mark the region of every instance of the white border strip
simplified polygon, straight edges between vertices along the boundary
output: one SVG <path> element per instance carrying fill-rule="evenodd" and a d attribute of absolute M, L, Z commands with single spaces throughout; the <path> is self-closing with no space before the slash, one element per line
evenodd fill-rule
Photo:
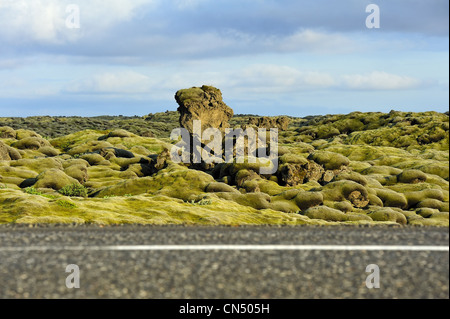
<path fill-rule="evenodd" d="M 266 250 L 279 251 L 283 250 L 298 251 L 430 251 L 449 252 L 449 246 L 403 245 L 109 245 L 101 246 L 96 245 L 92 246 L 46 246 L 0 247 L 0 252 L 15 252 L 38 251 L 228 251 L 232 250 L 239 251 L 259 251 Z"/>

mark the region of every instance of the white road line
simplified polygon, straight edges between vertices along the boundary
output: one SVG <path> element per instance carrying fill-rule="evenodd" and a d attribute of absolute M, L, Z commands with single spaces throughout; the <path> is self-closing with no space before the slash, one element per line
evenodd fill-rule
<path fill-rule="evenodd" d="M 51 251 L 203 251 L 225 251 L 234 250 L 239 251 L 252 250 L 257 251 L 266 250 L 279 251 L 283 250 L 310 251 L 318 250 L 325 251 L 430 251 L 449 252 L 449 246 L 403 245 L 105 245 L 103 246 L 95 245 L 93 246 L 44 246 L 0 247 L 0 252 Z"/>

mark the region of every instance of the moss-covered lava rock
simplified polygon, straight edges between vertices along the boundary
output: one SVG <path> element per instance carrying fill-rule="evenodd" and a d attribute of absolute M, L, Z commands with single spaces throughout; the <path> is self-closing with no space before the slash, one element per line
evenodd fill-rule
<path fill-rule="evenodd" d="M 169 138 L 172 128 L 179 127 L 180 113 L 171 111 L 134 117 L 108 116 L 91 118 L 63 117 L 0 118 L 0 223 L 14 223 L 181 224 L 238 225 L 243 224 L 336 225 L 344 224 L 434 226 L 449 227 L 449 118 L 447 114 L 432 112 L 354 112 L 349 114 L 316 116 L 301 118 L 289 117 L 287 122 L 280 122 L 280 117 L 260 117 L 248 115 L 236 115 L 223 103 L 220 91 L 212 87 L 205 86 L 176 92 L 184 124 L 199 118 L 209 127 L 226 128 L 241 128 L 249 125 L 249 118 L 257 118 L 250 124 L 265 127 L 279 124 L 279 155 L 274 162 L 245 160 L 206 165 L 195 165 L 172 162 L 169 151 L 174 143 Z M 264 165 L 277 166 L 273 174 L 259 174 Z"/>

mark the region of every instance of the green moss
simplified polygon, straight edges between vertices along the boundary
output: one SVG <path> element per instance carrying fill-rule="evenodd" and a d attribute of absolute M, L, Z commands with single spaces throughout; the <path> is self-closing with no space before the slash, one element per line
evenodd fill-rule
<path fill-rule="evenodd" d="M 74 149 L 79 146 L 83 146 L 83 149 L 80 149 L 80 152 L 73 151 L 71 154 L 74 154 L 88 152 L 84 148 L 84 145 L 98 141 L 98 138 L 104 135 L 104 131 L 90 130 L 83 130 L 71 134 L 50 140 L 50 142 L 54 147 L 66 152 L 70 150 Z"/>
<path fill-rule="evenodd" d="M 356 182 L 362 185 L 362 186 L 366 186 L 368 183 L 368 179 L 364 176 L 356 172 L 352 171 L 348 172 L 349 171 L 344 171 L 335 176 L 332 181 L 335 181 L 348 180 Z"/>
<path fill-rule="evenodd" d="M 242 159 L 236 159 L 234 163 L 229 167 L 229 172 L 233 175 L 234 175 L 241 170 L 251 170 L 257 173 L 261 173 L 261 168 L 270 169 L 273 167 L 273 163 L 263 158 L 254 158 L 246 157 Z M 240 164 L 239 162 L 240 160 L 244 161 Z"/>
<path fill-rule="evenodd" d="M 23 191 L 28 194 L 33 195 L 42 195 L 42 192 L 38 191 L 35 187 L 28 187 L 23 190 Z"/>
<path fill-rule="evenodd" d="M 214 181 L 211 176 L 203 172 L 192 170 L 176 165 L 170 165 L 169 167 L 158 172 L 155 176 L 123 181 L 115 184 L 115 185 L 107 187 L 99 192 L 97 196 L 102 197 L 108 195 L 115 195 L 122 196 L 125 194 L 134 194 L 132 195 L 147 193 L 164 195 L 187 200 L 192 195 L 197 195 L 203 192 L 206 186 L 210 183 Z"/>
<path fill-rule="evenodd" d="M 443 202 L 441 206 L 440 211 L 445 212 L 449 212 L 449 202 Z"/>
<path fill-rule="evenodd" d="M 449 165 L 448 161 L 446 162 L 441 163 L 434 161 L 434 162 L 427 165 L 420 166 L 416 167 L 425 173 L 439 176 L 448 181 L 449 179 Z"/>
<path fill-rule="evenodd" d="M 20 140 L 32 137 L 42 138 L 43 137 L 39 134 L 33 131 L 26 129 L 17 129 L 15 130 L 16 134 L 16 137 L 14 137 L 18 140 Z"/>
<path fill-rule="evenodd" d="M 4 126 L 0 127 L 0 138 L 3 139 L 10 138 L 15 139 L 16 137 L 16 133 L 14 129 L 8 126 Z"/>
<path fill-rule="evenodd" d="M 37 150 L 41 153 L 49 157 L 53 157 L 59 155 L 60 153 L 59 151 L 50 146 L 43 146 L 45 147 L 41 147 Z"/>
<path fill-rule="evenodd" d="M 187 100 L 188 101 L 198 102 L 203 100 L 205 94 L 202 88 L 197 87 L 193 87 L 193 88 L 179 90 L 176 94 L 176 99 L 186 104 Z"/>
<path fill-rule="evenodd" d="M 348 134 L 356 131 L 360 131 L 364 129 L 364 125 L 360 120 L 352 118 L 348 118 L 346 119 L 342 119 L 337 121 L 333 123 L 333 126 L 337 128 L 341 134 Z"/>
<path fill-rule="evenodd" d="M 336 209 L 331 208 L 326 206 L 316 206 L 318 207 L 313 207 L 306 210 L 303 214 L 308 217 L 312 219 L 320 219 L 328 221 L 336 221 L 340 222 L 348 220 L 348 216 L 342 212 Z"/>
<path fill-rule="evenodd" d="M 20 167 L 0 166 L 0 176 L 5 177 L 18 177 L 18 178 L 23 180 L 24 179 L 33 178 L 37 176 L 37 172 L 30 170 L 25 167 Z"/>
<path fill-rule="evenodd" d="M 64 188 L 59 189 L 59 193 L 60 193 L 65 196 L 74 197 L 87 197 L 88 195 L 88 190 L 82 185 L 74 183 L 75 184 L 70 184 L 63 187 Z"/>
<path fill-rule="evenodd" d="M 437 211 L 433 213 L 430 218 L 433 219 L 442 219 L 447 221 L 448 223 L 449 217 L 449 212 L 443 212 Z"/>
<path fill-rule="evenodd" d="M 432 216 L 433 214 L 434 213 L 438 211 L 438 210 L 430 208 L 420 208 L 416 210 L 416 213 L 424 218 L 428 218 Z"/>
<path fill-rule="evenodd" d="M 298 207 L 293 201 L 280 199 L 273 199 L 270 204 L 270 208 L 274 210 L 283 212 L 288 213 L 295 213 L 299 211 Z"/>
<path fill-rule="evenodd" d="M 110 165 L 110 161 L 107 160 L 100 155 L 95 153 L 90 153 L 92 154 L 86 154 L 80 157 L 83 159 L 87 161 L 91 166 L 100 165 L 106 165 L 106 166 Z"/>
<path fill-rule="evenodd" d="M 368 213 L 368 216 L 373 219 L 371 220 L 378 221 L 390 221 L 405 225 L 407 222 L 406 216 L 399 212 L 392 209 L 393 208 L 386 207 L 384 208 L 379 208 L 372 211 Z"/>
<path fill-rule="evenodd" d="M 224 183 L 216 182 L 211 182 L 213 183 L 209 183 L 205 188 L 205 192 L 226 192 L 239 193 L 236 189 Z"/>
<path fill-rule="evenodd" d="M 11 146 L 16 148 L 19 149 L 28 149 L 37 150 L 41 148 L 42 147 L 49 147 L 50 143 L 46 140 L 42 138 L 38 137 L 28 137 L 20 140 L 12 144 Z"/>
<path fill-rule="evenodd" d="M 0 135 L 6 160 L 0 160 L 0 222 L 34 223 L 39 222 L 64 222 L 111 224 L 123 223 L 176 224 L 321 224 L 399 224 L 395 216 L 380 217 L 374 222 L 370 216 L 375 210 L 390 208 L 388 216 L 393 212 L 404 216 L 410 225 L 448 226 L 449 189 L 448 116 L 434 112 L 414 113 L 410 112 L 372 113 L 355 112 L 351 114 L 293 118 L 287 130 L 280 133 L 279 165 L 307 165 L 307 156 L 317 156 L 316 160 L 328 169 L 326 177 L 282 186 L 285 182 L 280 175 L 259 176 L 260 165 L 246 162 L 217 165 L 211 175 L 171 163 L 164 170 L 154 171 L 151 163 L 161 151 L 172 146 L 168 137 L 172 127 L 179 127 L 178 112 L 168 112 L 141 117 L 54 118 L 50 117 L 12 118 L 0 118 Z M 56 202 L 68 200 L 51 188 L 34 188 L 39 196 L 32 196 L 21 191 L 19 185 L 23 188 L 37 184 L 36 176 L 52 169 L 60 171 L 62 175 L 89 188 L 92 198 L 72 197 L 71 202 L 79 208 L 64 207 Z M 295 212 L 303 212 L 313 207 L 328 207 L 346 215 L 345 221 L 334 221 L 309 218 Z M 248 123 L 248 116 L 235 116 L 231 121 L 231 127 L 239 127 Z M 95 153 L 98 161 L 91 159 L 91 164 L 81 157 Z M 433 209 L 426 219 L 416 211 Z M 204 86 L 201 92 L 219 93 Z M 52 148 L 42 136 L 57 137 L 50 140 Z M 344 162 L 334 165 L 333 161 L 340 157 Z M 305 167 L 305 172 L 310 174 L 314 167 Z M 189 93 L 184 99 L 197 98 Z M 327 168 L 347 168 L 343 171 Z M 49 175 L 48 180 L 59 178 Z M 323 162 L 318 155 L 323 154 Z"/>
<path fill-rule="evenodd" d="M 132 137 L 136 135 L 134 134 L 129 132 L 123 129 L 117 129 L 108 133 L 107 137 L 117 137 L 121 138 Z"/>
<path fill-rule="evenodd" d="M 65 200 L 58 200 L 57 199 L 56 204 L 64 208 L 73 209 L 78 207 L 72 202 Z"/>
<path fill-rule="evenodd" d="M 261 191 L 259 187 L 258 182 L 255 180 L 246 180 L 242 185 L 242 189 L 241 187 L 240 191 L 249 193 L 254 192 L 259 192 Z"/>
<path fill-rule="evenodd" d="M 359 213 L 347 213 L 347 221 L 354 222 L 359 222 L 363 221 L 368 222 L 373 222 L 373 219 L 369 216 L 365 214 Z"/>
<path fill-rule="evenodd" d="M 401 183 L 416 183 L 425 182 L 427 179 L 427 175 L 421 171 L 419 170 L 411 169 L 407 169 L 409 170 L 405 170 L 397 176 L 398 182 Z"/>
<path fill-rule="evenodd" d="M 440 201 L 444 201 L 444 195 L 442 191 L 437 189 L 425 189 L 425 190 L 413 192 L 409 192 L 405 193 L 405 196 L 407 200 L 407 206 L 410 208 L 414 207 L 419 203 L 425 200 L 426 199 L 434 199 Z"/>
<path fill-rule="evenodd" d="M 89 178 L 87 171 L 87 167 L 82 164 L 77 164 L 79 165 L 72 165 L 66 168 L 64 171 L 65 174 L 75 179 L 79 182 L 81 183 L 85 183 Z"/>
<path fill-rule="evenodd" d="M 383 176 L 392 175 L 398 175 L 402 173 L 402 170 L 394 167 L 386 166 L 372 166 L 361 171 L 361 174 L 366 175 L 385 175 Z"/>
<path fill-rule="evenodd" d="M 78 166 L 87 168 L 89 165 L 89 163 L 85 160 L 78 158 L 76 159 L 70 158 L 63 161 L 62 164 L 63 169 L 66 169 L 71 166 Z"/>
<path fill-rule="evenodd" d="M 20 167 L 24 169 L 31 170 L 37 173 L 41 173 L 45 171 L 46 170 L 53 169 L 57 169 L 62 170 L 62 166 L 61 161 L 56 158 L 38 158 L 34 159 L 22 159 L 10 162 L 10 166 L 16 168 Z"/>
<path fill-rule="evenodd" d="M 443 219 L 439 219 L 425 218 L 427 219 L 421 218 L 423 219 L 415 219 L 410 221 L 409 224 L 413 226 L 424 226 L 443 227 L 449 227 L 449 223 L 448 220 Z"/>
<path fill-rule="evenodd" d="M 290 163 L 304 165 L 308 163 L 308 161 L 305 157 L 298 155 L 288 153 L 279 157 L 279 162 L 282 164 Z"/>
<path fill-rule="evenodd" d="M 272 195 L 276 195 L 281 193 L 286 190 L 286 187 L 281 186 L 276 182 L 272 180 L 258 179 L 256 181 L 259 187 L 260 191 L 272 196 Z"/>
<path fill-rule="evenodd" d="M 322 187 L 321 190 L 324 200 L 333 201 L 341 201 L 348 200 L 356 207 L 364 207 L 368 205 L 369 201 L 368 196 L 368 192 L 366 188 L 360 184 L 353 181 L 344 180 L 340 181 L 332 182 Z"/>
<path fill-rule="evenodd" d="M 404 194 L 398 193 L 394 191 L 387 189 L 375 189 L 376 193 L 376 196 L 382 200 L 383 204 L 383 206 L 388 207 L 397 207 L 403 209 L 404 209 L 408 206 L 408 202 L 407 199 Z"/>
<path fill-rule="evenodd" d="M 308 209 L 312 207 L 318 206 L 322 204 L 324 200 L 324 195 L 320 192 L 311 192 L 301 191 L 303 192 L 299 192 L 293 200 L 294 200 L 299 209 L 303 211 Z"/>
<path fill-rule="evenodd" d="M 234 177 L 235 184 L 239 187 L 243 187 L 243 184 L 247 181 L 257 178 L 260 178 L 258 174 L 253 171 L 245 169 L 242 169 L 235 173 L 235 179 Z"/>
<path fill-rule="evenodd" d="M 274 197 L 278 197 L 285 200 L 291 200 L 295 198 L 295 197 L 301 193 L 302 193 L 302 191 L 298 189 L 287 189 L 289 190 L 284 190 L 284 191 L 278 194 Z"/>
<path fill-rule="evenodd" d="M 435 209 L 440 210 L 443 204 L 443 202 L 439 200 L 431 198 L 427 198 L 419 202 L 416 206 L 418 208 L 426 207 Z"/>
<path fill-rule="evenodd" d="M 317 163 L 321 165 L 327 170 L 332 170 L 339 169 L 344 166 L 348 166 L 350 162 L 348 158 L 340 154 L 332 153 L 334 152 L 322 151 L 317 151 L 308 156 L 308 159 L 312 160 Z"/>
<path fill-rule="evenodd" d="M 340 133 L 339 129 L 325 125 L 321 126 L 319 126 L 315 132 L 314 131 L 316 137 L 319 139 L 326 139 L 331 138 L 340 134 Z"/>
<path fill-rule="evenodd" d="M 369 205 L 372 206 L 378 206 L 383 207 L 384 205 L 383 201 L 375 194 L 369 194 L 368 197 L 369 201 Z"/>
<path fill-rule="evenodd" d="M 78 184 L 78 181 L 67 175 L 63 171 L 56 169 L 49 169 L 38 175 L 36 179 L 37 180 L 33 187 L 40 188 L 50 188 L 55 190 L 59 190 L 68 185 L 73 184 Z"/>
<path fill-rule="evenodd" d="M 353 209 L 354 208 L 351 202 L 347 201 L 337 202 L 333 202 L 325 201 L 324 204 L 325 205 L 332 208 L 336 209 L 345 213 L 351 212 Z"/>

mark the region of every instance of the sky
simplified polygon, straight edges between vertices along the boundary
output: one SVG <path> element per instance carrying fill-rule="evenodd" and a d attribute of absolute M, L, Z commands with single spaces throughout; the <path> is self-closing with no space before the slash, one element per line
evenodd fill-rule
<path fill-rule="evenodd" d="M 345 114 L 355 111 L 367 112 L 412 111 L 449 111 L 449 0 L 437 0 L 209 0 L 0 0 L 0 117 L 48 115 L 54 116 L 143 115 L 177 109 L 174 97 L 176 90 L 209 84 L 220 89 L 225 103 L 237 114 L 278 115 L 300 116 L 328 114 Z M 371 10 L 373 3 L 380 10 Z"/>

